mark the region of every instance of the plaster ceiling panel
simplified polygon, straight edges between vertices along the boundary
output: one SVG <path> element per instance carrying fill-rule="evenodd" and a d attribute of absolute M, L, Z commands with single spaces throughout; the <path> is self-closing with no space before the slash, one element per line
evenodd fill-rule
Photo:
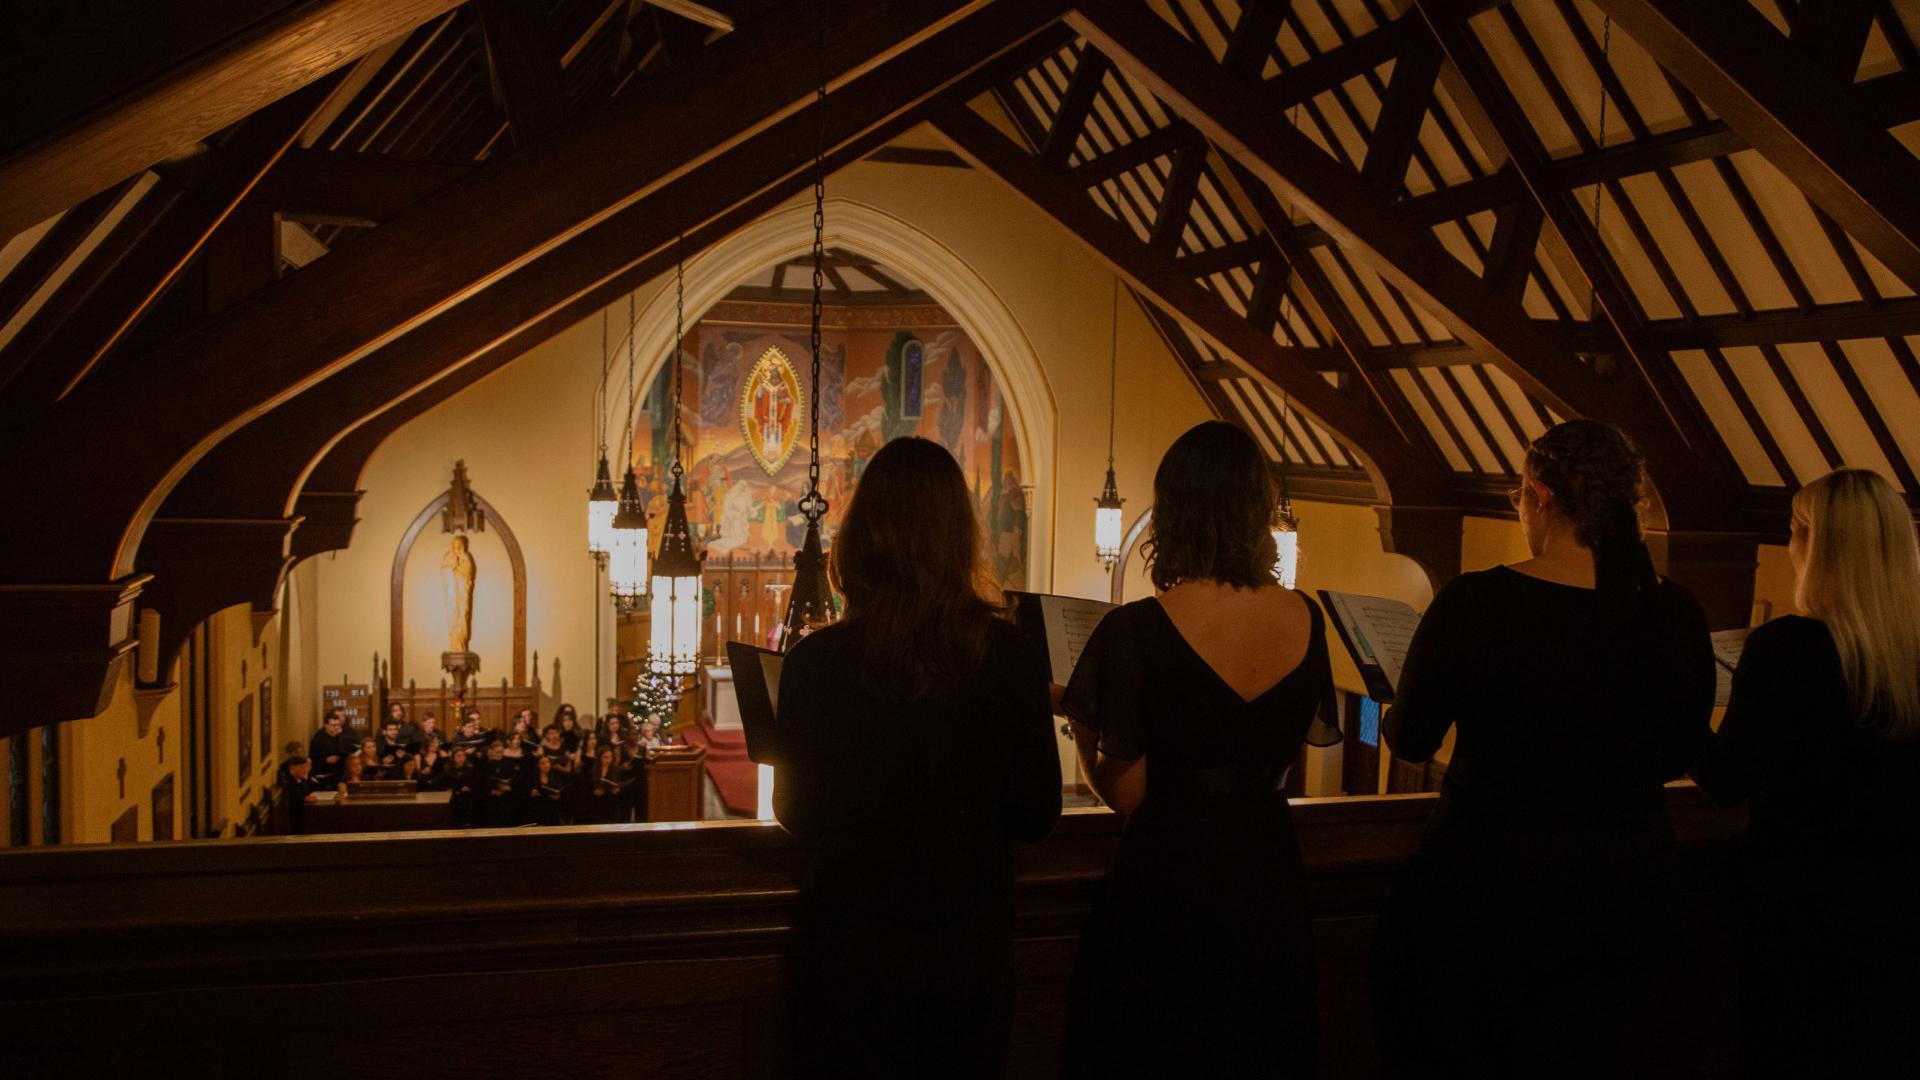
<path fill-rule="evenodd" d="M 1207 276 L 1205 280 L 1209 289 L 1238 316 L 1242 317 L 1246 316 L 1246 305 L 1240 294 L 1231 285 L 1224 274 L 1218 273 Z"/>
<path fill-rule="evenodd" d="M 1830 359 L 1820 345 L 1805 343 L 1781 345 L 1780 350 L 1792 372 L 1809 398 L 1823 426 L 1847 464 L 1875 469 L 1897 484 L 1896 474 L 1835 370 Z"/>
<path fill-rule="evenodd" d="M 1733 194 L 1712 163 L 1696 162 L 1672 170 L 1676 179 L 1751 305 L 1760 310 L 1794 307 L 1794 297 L 1761 243 L 1761 239 L 1740 209 Z"/>
<path fill-rule="evenodd" d="M 1606 41 L 1608 62 L 1631 104 L 1651 133 L 1655 134 L 1689 125 L 1691 121 L 1660 66 L 1641 44 L 1617 25 L 1613 26 L 1609 42 L 1605 31 L 1603 14 L 1587 0 L 1575 0 L 1573 6 L 1585 23 L 1590 39 L 1597 45 Z M 1572 98 L 1585 115 L 1596 107 L 1597 76 Z M 1617 124 L 1617 115 L 1610 106 L 1610 134 Z M 1591 63 L 1582 55 L 1579 62 L 1591 72 Z"/>
<path fill-rule="evenodd" d="M 1796 273 L 1807 286 L 1816 303 L 1825 304 L 1859 301 L 1863 298 L 1854 287 L 1842 261 L 1827 238 L 1806 197 L 1775 166 L 1756 151 L 1746 150 L 1729 156 L 1729 160 L 1746 185 L 1767 224 L 1780 243 Z"/>
<path fill-rule="evenodd" d="M 1648 256 L 1628 226 L 1618 208 L 1610 196 L 1602 200 L 1599 230 L 1623 277 L 1647 316 L 1653 319 L 1678 318 L 1682 313 Z M 1584 214 L 1591 218 L 1594 187 L 1590 185 L 1576 190 L 1575 197 Z M 1582 283 L 1573 294 L 1580 302 L 1580 309 L 1585 310 L 1589 289 Z"/>
<path fill-rule="evenodd" d="M 1721 439 L 1727 447 L 1748 483 L 1766 486 L 1780 485 L 1784 482 L 1772 465 L 1763 447 L 1704 352 L 1695 349 L 1672 352 L 1675 365 Z"/>
<path fill-rule="evenodd" d="M 1350 316 L 1365 336 L 1368 344 L 1374 347 L 1383 347 L 1392 343 L 1386 330 L 1374 319 L 1371 311 L 1359 299 L 1355 284 L 1334 258 L 1330 248 L 1324 246 L 1313 249 L 1312 256 L 1319 264 L 1324 275 L 1344 304 Z"/>
<path fill-rule="evenodd" d="M 1506 471 L 1496 452 L 1481 433 L 1469 408 L 1456 393 L 1454 373 L 1445 368 L 1423 367 L 1416 370 L 1438 407 L 1443 411 L 1471 455 L 1475 468 L 1480 472 L 1497 474 Z"/>
<path fill-rule="evenodd" d="M 1523 462 L 1525 438 L 1514 428 L 1513 423 L 1518 422 L 1518 414 L 1514 414 L 1514 421 L 1510 422 L 1506 414 L 1511 411 L 1493 396 L 1498 390 L 1490 391 L 1487 374 L 1493 365 L 1462 365 L 1455 368 L 1458 383 L 1467 403 L 1483 420 L 1495 439 L 1495 446 L 1502 460 L 1503 472 L 1518 473 Z"/>
<path fill-rule="evenodd" d="M 1289 404 L 1262 387 L 1255 387 L 1250 394 L 1255 411 L 1271 431 L 1285 433 L 1287 460 L 1327 467 L 1333 463 L 1309 440 L 1303 438 L 1298 430 L 1289 422 L 1295 417 Z"/>
<path fill-rule="evenodd" d="M 1687 293 L 1687 299 L 1698 313 L 1706 315 L 1733 314 L 1737 306 L 1722 286 L 1707 257 L 1657 178 L 1650 173 L 1624 178 L 1621 187 L 1658 249 Z M 1612 213 L 1624 217 L 1624 211 L 1609 198 L 1602 201 L 1602 218 Z M 1624 228 L 1619 235 L 1629 235 Z"/>
<path fill-rule="evenodd" d="M 1900 70 L 1900 62 L 1881 25 L 1877 21 L 1870 27 L 1860 61 L 1855 70 L 1855 82 Z"/>
<path fill-rule="evenodd" d="M 1484 264 L 1465 234 L 1460 224 L 1455 222 L 1446 222 L 1434 227 L 1433 232 L 1444 248 L 1476 276 L 1483 275 Z"/>
<path fill-rule="evenodd" d="M 1210 170 L 1201 175 L 1198 193 L 1210 216 L 1217 224 L 1227 241 L 1235 242 L 1249 238 L 1247 231 L 1242 225 L 1239 215 L 1233 211 Z"/>
<path fill-rule="evenodd" d="M 1886 341 L 1878 338 L 1839 342 L 1840 347 L 1885 423 L 1896 445 L 1910 466 L 1920 469 L 1920 396 L 1913 379 L 1900 370 L 1899 363 Z"/>
<path fill-rule="evenodd" d="M 1246 380 L 1234 379 L 1221 382 L 1223 393 L 1234 407 L 1241 420 L 1242 425 L 1253 434 L 1270 461 L 1278 461 L 1281 457 L 1274 435 L 1256 417 L 1246 397 Z"/>
<path fill-rule="evenodd" d="M 1739 347 L 1722 350 L 1729 366 L 1734 373 L 1794 474 L 1789 480 L 1793 484 L 1803 483 L 1825 473 L 1829 467 L 1817 443 L 1796 410 L 1789 396 L 1758 348 Z"/>
<path fill-rule="evenodd" d="M 1520 433 L 1528 443 L 1546 431 L 1546 424 L 1541 421 L 1539 412 L 1532 401 L 1512 378 L 1497 366 L 1488 364 L 1482 367 L 1521 427 Z"/>
<path fill-rule="evenodd" d="M 1869 276 L 1882 298 L 1909 297 L 1914 295 L 1914 291 L 1899 278 L 1886 268 L 1874 254 L 1863 247 L 1849 234 L 1847 239 L 1859 256 Z"/>
<path fill-rule="evenodd" d="M 1462 473 L 1471 471 L 1471 464 L 1437 417 L 1426 395 L 1415 383 L 1413 375 L 1405 368 L 1396 368 L 1391 371 L 1391 376 L 1438 448 L 1450 469 Z"/>
<path fill-rule="evenodd" d="M 1540 143 L 1551 157 L 1559 157 L 1574 153 L 1580 149 L 1571 130 L 1552 104 L 1548 91 L 1535 74 L 1516 40 L 1496 12 L 1488 12 L 1470 21 L 1469 26 L 1481 43 L 1505 90 L 1514 100 Z"/>

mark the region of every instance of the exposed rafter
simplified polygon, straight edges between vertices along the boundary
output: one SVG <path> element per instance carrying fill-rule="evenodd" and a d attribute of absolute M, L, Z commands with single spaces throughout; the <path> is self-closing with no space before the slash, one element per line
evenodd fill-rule
<path fill-rule="evenodd" d="M 1692 0 L 1595 0 L 1720 117 L 1763 154 L 1909 286 L 1920 291 L 1920 205 L 1912 196 L 1920 187 L 1920 162 L 1884 129 L 1860 112 L 1850 93 L 1852 65 L 1843 72 L 1825 70 L 1775 30 L 1759 12 L 1746 3 L 1705 4 Z M 1864 30 L 1841 39 L 1865 41 Z M 1825 0 L 1815 7 L 1831 7 L 1844 0 Z"/>

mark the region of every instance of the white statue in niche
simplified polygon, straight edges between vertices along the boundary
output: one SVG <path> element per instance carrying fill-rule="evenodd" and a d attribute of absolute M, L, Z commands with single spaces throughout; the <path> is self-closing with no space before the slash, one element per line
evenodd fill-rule
<path fill-rule="evenodd" d="M 468 651 L 471 634 L 472 604 L 476 574 L 475 561 L 468 549 L 468 541 L 464 535 L 455 534 L 441 564 L 443 580 L 443 601 L 447 624 L 450 653 L 460 654 Z"/>

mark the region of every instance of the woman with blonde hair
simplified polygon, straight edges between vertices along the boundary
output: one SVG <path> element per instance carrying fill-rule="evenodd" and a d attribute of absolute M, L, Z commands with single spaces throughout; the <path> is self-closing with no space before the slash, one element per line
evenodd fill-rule
<path fill-rule="evenodd" d="M 1911 915 L 1920 904 L 1920 551 L 1911 510 L 1884 478 L 1868 469 L 1839 469 L 1805 486 L 1793 497 L 1789 553 L 1798 576 L 1795 599 L 1800 611 L 1755 629 L 1738 664 L 1728 711 L 1695 774 L 1701 785 L 1722 802 L 1752 801 L 1741 875 L 1742 973 L 1741 1074 L 1745 1076 L 1920 1076 L 1920 1051 L 1896 1018 L 1920 1011 L 1920 926 Z"/>

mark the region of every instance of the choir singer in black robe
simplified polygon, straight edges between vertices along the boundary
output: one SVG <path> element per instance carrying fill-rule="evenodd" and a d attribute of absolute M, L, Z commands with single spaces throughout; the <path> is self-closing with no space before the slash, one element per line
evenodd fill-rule
<path fill-rule="evenodd" d="M 932 441 L 906 437 L 882 447 L 862 476 L 832 551 L 832 576 L 847 605 L 844 621 L 814 632 L 790 651 L 780 678 L 775 798 L 779 822 L 814 849 L 810 878 L 803 883 L 801 970 L 794 994 L 796 1073 L 807 1077 L 996 1076 L 1003 1074 L 1011 1021 L 1012 841 L 1042 839 L 1060 814 L 1060 780 L 1045 663 L 1010 624 L 996 617 L 968 487 L 951 453 Z"/>

